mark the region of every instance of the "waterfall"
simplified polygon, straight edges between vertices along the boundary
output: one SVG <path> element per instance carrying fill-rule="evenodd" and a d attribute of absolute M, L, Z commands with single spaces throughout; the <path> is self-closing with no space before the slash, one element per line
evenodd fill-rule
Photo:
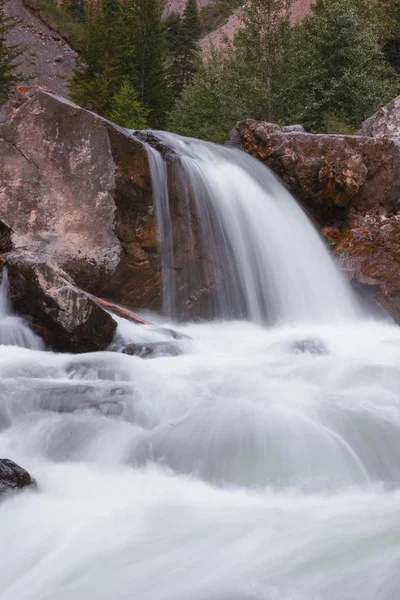
<path fill-rule="evenodd" d="M 180 211 L 184 213 L 189 233 L 185 242 L 193 252 L 199 249 L 199 264 L 183 265 L 182 272 L 187 291 L 208 287 L 202 262 L 211 270 L 211 279 L 215 285 L 211 302 L 208 306 L 208 316 L 246 318 L 262 323 L 315 321 L 326 322 L 338 319 L 353 319 L 356 315 L 356 308 L 348 285 L 335 265 L 318 233 L 299 205 L 269 169 L 253 158 L 240 151 L 163 132 L 155 132 L 156 137 L 176 154 L 179 168 L 180 184 L 184 198 Z M 176 306 L 177 282 L 174 272 L 174 224 L 169 206 L 167 170 L 161 155 L 147 144 L 151 169 L 157 218 L 160 235 L 160 250 L 163 278 L 164 310 L 171 315 L 184 311 L 184 306 Z"/>
<path fill-rule="evenodd" d="M 23 319 L 12 314 L 12 311 L 8 296 L 8 279 L 7 270 L 4 268 L 0 284 L 0 345 L 11 346 L 17 346 L 30 349 L 43 349 L 43 344 L 40 338 L 34 334 L 24 321 Z"/>
<path fill-rule="evenodd" d="M 0 498 L 0 600 L 397 600 L 400 588 L 400 369 L 400 328 L 390 323 L 358 318 L 351 293 L 315 229 L 297 204 L 268 169 L 241 152 L 158 132 L 159 141 L 173 150 L 174 159 L 147 145 L 159 235 L 165 315 L 151 315 L 152 324 L 138 325 L 118 317 L 117 338 L 110 351 L 74 355 L 39 351 L 38 341 L 22 319 L 12 314 L 5 271 L 0 287 L 0 454 L 27 469 L 37 482 L 37 488 Z M 173 320 L 171 315 L 181 316 L 204 292 L 207 296 L 208 321 Z M 167 350 L 149 359 L 117 351 L 129 344 L 160 345 Z M 179 349 L 173 357 L 167 348 L 172 345 Z"/>

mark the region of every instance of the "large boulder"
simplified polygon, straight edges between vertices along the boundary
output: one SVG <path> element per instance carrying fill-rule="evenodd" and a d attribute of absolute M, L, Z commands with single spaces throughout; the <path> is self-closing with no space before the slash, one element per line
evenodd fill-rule
<path fill-rule="evenodd" d="M 259 159 L 279 175 L 288 188 L 299 200 L 321 230 L 328 244 L 350 280 L 372 288 L 380 304 L 400 323 L 400 146 L 395 138 L 396 122 L 400 123 L 399 98 L 377 113 L 375 124 L 369 119 L 360 130 L 365 136 L 374 134 L 378 137 L 309 134 L 299 131 L 288 131 L 274 124 L 252 121 L 238 123 L 232 135 L 237 145 L 239 139 L 242 149 Z M 387 116 L 387 127 L 378 127 L 378 115 Z M 391 137 L 384 137 L 391 132 Z"/>
<path fill-rule="evenodd" d="M 116 329 L 116 323 L 110 315 L 90 297 L 75 286 L 71 277 L 56 265 L 27 251 L 15 251 L 8 254 L 5 262 L 8 272 L 10 298 L 18 314 L 26 316 L 33 330 L 42 337 L 48 346 L 56 350 L 71 352 L 87 352 L 106 349 L 111 343 Z"/>
<path fill-rule="evenodd" d="M 20 86 L 13 99 L 0 110 L 0 253 L 21 248 L 40 256 L 42 261 L 52 263 L 68 273 L 79 287 L 99 296 L 103 295 L 129 305 L 157 307 L 160 295 L 159 285 L 160 273 L 157 249 L 157 239 L 149 164 L 144 144 L 124 130 L 60 97 L 42 89 Z"/>
<path fill-rule="evenodd" d="M 7 459 L 0 459 L 0 497 L 6 493 L 13 492 L 28 487 L 32 487 L 36 485 L 35 481 L 26 470 L 21 467 L 11 460 Z"/>
<path fill-rule="evenodd" d="M 378 138 L 390 138 L 400 142 L 400 96 L 398 96 L 388 104 L 380 109 L 373 115 L 363 122 L 360 128 L 357 132 L 357 135 Z"/>

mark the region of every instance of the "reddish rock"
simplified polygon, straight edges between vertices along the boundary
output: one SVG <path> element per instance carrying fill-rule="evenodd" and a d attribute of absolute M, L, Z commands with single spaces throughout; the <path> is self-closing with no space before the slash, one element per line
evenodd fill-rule
<path fill-rule="evenodd" d="M 238 124 L 234 131 L 234 135 L 239 134 L 243 150 L 257 158 L 277 173 L 293 194 L 316 219 L 323 226 L 338 224 L 342 226 L 346 223 L 348 214 L 386 214 L 395 210 L 400 196 L 400 149 L 394 141 L 385 138 L 376 139 L 339 135 L 311 134 L 299 132 L 289 132 L 268 123 L 253 121 L 245 121 Z"/>
<path fill-rule="evenodd" d="M 237 141 L 238 135 L 243 149 L 262 161 L 279 175 L 293 194 L 314 217 L 330 247 L 350 280 L 370 286 L 382 306 L 400 323 L 400 214 L 398 214 L 400 194 L 400 150 L 396 140 L 383 137 L 383 132 L 393 131 L 392 126 L 395 121 L 395 108 L 400 101 L 392 103 L 390 121 L 386 129 L 371 121 L 363 126 L 362 131 L 376 134 L 377 138 L 336 135 L 316 135 L 299 132 L 289 132 L 272 124 L 252 121 L 239 123 L 233 133 Z M 389 115 L 390 105 L 376 115 Z"/>

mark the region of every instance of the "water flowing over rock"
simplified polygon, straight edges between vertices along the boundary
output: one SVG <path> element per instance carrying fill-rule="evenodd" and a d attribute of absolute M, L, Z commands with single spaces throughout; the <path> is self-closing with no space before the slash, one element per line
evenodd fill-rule
<path fill-rule="evenodd" d="M 5 493 L 14 492 L 24 488 L 36 485 L 34 480 L 27 471 L 9 459 L 0 459 L 0 500 Z"/>
<path fill-rule="evenodd" d="M 244 150 L 260 160 L 276 172 L 319 225 L 324 236 L 350 280 L 377 288 L 377 299 L 396 321 L 400 323 L 400 270 L 399 216 L 400 203 L 400 148 L 395 140 L 378 134 L 377 138 L 336 135 L 316 135 L 299 132 L 288 132 L 274 124 L 252 121 L 245 121 L 237 125 L 232 135 Z M 367 134 L 367 129 L 363 126 L 359 133 Z M 397 105 L 395 100 L 392 105 L 394 111 Z M 385 114 L 391 105 L 381 113 Z"/>
<path fill-rule="evenodd" d="M 112 341 L 117 325 L 110 315 L 104 310 L 90 297 L 75 286 L 71 278 L 58 267 L 48 262 L 43 262 L 35 256 L 25 251 L 15 251 L 7 256 L 7 265 L 10 289 L 10 298 L 18 313 L 29 316 L 32 328 L 44 339 L 48 346 L 61 351 L 88 352 L 107 348 Z"/>

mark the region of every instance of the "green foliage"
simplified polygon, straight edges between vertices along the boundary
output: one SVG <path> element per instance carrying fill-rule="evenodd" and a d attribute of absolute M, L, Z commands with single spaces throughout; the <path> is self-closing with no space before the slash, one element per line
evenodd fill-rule
<path fill-rule="evenodd" d="M 131 129 L 143 129 L 147 128 L 148 110 L 138 99 L 138 95 L 132 84 L 128 80 L 124 80 L 118 92 L 112 99 L 110 109 L 107 115 L 108 118 L 118 125 Z"/>
<path fill-rule="evenodd" d="M 6 0 L 0 0 L 0 105 L 4 103 L 19 79 L 17 73 L 15 72 L 16 60 L 23 50 L 22 45 L 6 45 L 5 40 L 5 35 L 18 23 L 15 19 L 6 17 L 3 10 Z"/>
<path fill-rule="evenodd" d="M 293 29 L 290 44 L 287 51 L 286 70 L 286 85 L 281 88 L 280 98 L 281 116 L 286 120 L 299 121 L 312 131 L 324 131 L 332 115 L 348 126 L 355 127 L 389 99 L 396 91 L 396 81 L 393 71 L 385 61 L 378 43 L 378 33 L 373 14 L 369 9 L 369 3 L 362 0 L 318 0 L 311 14 L 304 22 Z"/>
<path fill-rule="evenodd" d="M 283 80 L 285 55 L 284 50 L 290 31 L 288 10 L 291 0 L 254 0 L 244 5 L 241 14 L 241 19 L 245 27 L 237 32 L 233 45 L 227 45 L 222 52 L 213 52 L 207 63 L 203 64 L 191 83 L 184 88 L 182 96 L 170 114 L 169 124 L 174 130 L 184 134 L 220 142 L 226 141 L 228 133 L 238 120 L 249 118 L 271 120 L 274 114 L 278 112 L 277 99 L 280 95 L 280 86 Z"/>
<path fill-rule="evenodd" d="M 231 59 L 228 53 L 214 52 L 210 60 L 200 66 L 199 70 L 191 82 L 184 88 L 182 96 L 176 103 L 169 115 L 168 127 L 181 134 L 221 143 L 225 142 L 231 129 L 235 126 L 236 122 L 245 118 L 264 118 L 265 94 L 265 87 L 259 83 L 256 78 L 249 76 L 246 64 Z"/>
<path fill-rule="evenodd" d="M 135 72 L 132 76 L 134 85 L 138 92 L 140 101 L 149 109 L 149 123 L 151 127 L 162 128 L 165 120 L 165 113 L 168 106 L 168 94 L 164 66 L 165 40 L 161 20 L 160 6 L 158 0 L 125 0 L 124 6 L 130 31 L 130 44 L 134 52 L 131 65 L 135 68 Z"/>
<path fill-rule="evenodd" d="M 48 21 L 50 26 L 62 36 L 78 51 L 82 49 L 84 45 L 85 35 L 85 29 L 83 23 L 76 21 L 66 9 L 63 5 L 59 5 L 56 0 L 24 0 L 25 4 L 32 9 L 41 13 L 46 21 Z"/>
<path fill-rule="evenodd" d="M 71 98 L 78 104 L 103 116 L 109 111 L 113 96 L 120 90 L 121 82 L 128 74 L 132 58 L 132 49 L 129 43 L 128 35 L 121 4 L 112 0 L 103 0 L 97 5 L 91 5 L 87 15 L 86 32 L 86 42 L 81 61 L 78 65 L 70 84 Z"/>
<path fill-rule="evenodd" d="M 178 98 L 181 94 L 184 87 L 191 80 L 198 69 L 201 61 L 199 54 L 200 23 L 197 5 L 197 0 L 187 0 L 187 2 L 175 40 L 171 66 L 169 70 L 169 76 L 172 83 L 172 92 L 174 98 Z"/>
<path fill-rule="evenodd" d="M 64 0 L 62 6 L 72 18 L 75 21 L 83 23 L 85 19 L 86 4 L 85 0 Z"/>
<path fill-rule="evenodd" d="M 378 21 L 380 25 L 380 37 L 384 54 L 386 58 L 396 73 L 400 73 L 400 0 L 383 0 L 377 4 L 378 16 Z"/>
<path fill-rule="evenodd" d="M 298 25 L 291 27 L 289 22 L 290 0 L 252 0 L 243 5 L 241 19 L 245 26 L 238 31 L 231 46 L 227 46 L 222 54 L 214 52 L 211 58 L 184 89 L 181 98 L 170 113 L 169 125 L 175 130 L 187 135 L 223 142 L 237 120 L 251 118 L 286 123 L 301 123 L 311 131 L 352 133 L 361 122 L 399 92 L 398 78 L 386 60 L 380 44 L 381 32 L 376 5 L 368 0 L 318 0 L 310 14 Z"/>

